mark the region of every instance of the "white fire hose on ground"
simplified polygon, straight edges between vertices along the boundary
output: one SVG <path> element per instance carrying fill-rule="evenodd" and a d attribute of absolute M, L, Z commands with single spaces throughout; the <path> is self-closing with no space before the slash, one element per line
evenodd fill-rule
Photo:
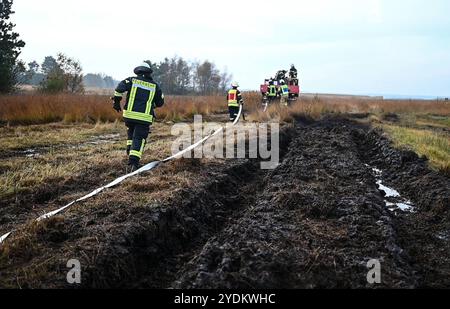
<path fill-rule="evenodd" d="M 208 140 L 224 130 L 224 127 L 221 128 L 211 133 L 207 136 L 201 140 L 176 154 L 161 161 L 152 162 L 144 166 L 132 173 L 123 176 L 118 178 L 112 182 L 102 187 L 95 190 L 89 194 L 71 202 L 65 206 L 51 212 L 45 214 L 36 219 L 37 222 L 50 218 L 62 212 L 75 204 L 86 200 L 97 195 L 106 189 L 114 187 L 118 185 L 127 179 L 135 176 L 142 173 L 147 172 L 155 168 L 161 164 L 166 163 L 173 160 L 181 157 L 185 154 L 193 150 L 204 143 Z M 231 126 L 235 126 L 239 121 L 241 117 L 243 110 L 243 106 L 241 103 L 239 112 L 237 117 Z M 0 237 L 0 245 L 14 232 L 14 230 L 7 233 Z"/>

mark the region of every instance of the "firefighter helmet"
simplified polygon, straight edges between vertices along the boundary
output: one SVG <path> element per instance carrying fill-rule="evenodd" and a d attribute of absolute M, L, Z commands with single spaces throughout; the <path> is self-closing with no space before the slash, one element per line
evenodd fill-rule
<path fill-rule="evenodd" d="M 234 88 L 238 88 L 239 87 L 239 83 L 235 81 L 233 82 L 232 82 L 231 86 Z"/>
<path fill-rule="evenodd" d="M 134 73 L 137 75 L 144 74 L 152 74 L 153 72 L 153 71 L 148 63 L 144 62 L 138 66 L 134 69 Z"/>

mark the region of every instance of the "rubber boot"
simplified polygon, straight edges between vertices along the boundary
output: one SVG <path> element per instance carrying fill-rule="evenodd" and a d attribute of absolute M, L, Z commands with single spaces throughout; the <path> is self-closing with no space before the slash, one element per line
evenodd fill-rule
<path fill-rule="evenodd" d="M 128 173 L 131 173 L 139 169 L 140 168 L 139 159 L 133 156 L 130 156 L 128 165 L 127 170 Z"/>

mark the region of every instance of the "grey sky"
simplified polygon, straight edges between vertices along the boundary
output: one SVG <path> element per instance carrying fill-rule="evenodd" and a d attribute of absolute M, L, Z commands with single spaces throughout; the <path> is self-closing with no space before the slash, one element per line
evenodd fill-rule
<path fill-rule="evenodd" d="M 245 89 L 257 89 L 263 80 L 283 68 L 287 69 L 294 62 L 300 71 L 301 83 L 305 91 L 314 92 L 426 95 L 450 96 L 450 2 L 444 0 L 426 1 L 370 0 L 366 1 L 346 0 L 333 1 L 329 0 L 304 1 L 300 0 L 270 1 L 140 1 L 98 1 L 16 0 L 14 4 L 16 28 L 27 45 L 22 54 L 24 61 L 38 60 L 61 51 L 81 61 L 85 72 L 103 72 L 121 80 L 130 75 L 134 66 L 146 58 L 155 61 L 176 55 L 193 60 L 212 60 L 222 69 L 227 68 Z"/>

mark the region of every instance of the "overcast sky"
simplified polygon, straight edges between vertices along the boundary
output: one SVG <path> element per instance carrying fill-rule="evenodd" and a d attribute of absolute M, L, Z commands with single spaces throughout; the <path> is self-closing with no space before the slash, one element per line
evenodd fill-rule
<path fill-rule="evenodd" d="M 165 1 L 81 0 L 75 1 L 53 0 L 14 0 L 16 29 L 27 44 L 20 58 L 28 62 L 35 59 L 41 63 L 45 55 L 54 55 L 60 51 L 81 61 L 85 72 L 103 72 L 121 80 L 131 75 L 134 67 L 144 59 L 158 61 L 176 55 L 193 60 L 212 60 L 221 69 L 227 68 L 244 89 L 258 89 L 261 82 L 279 69 L 288 69 L 291 63 L 295 63 L 300 71 L 301 83 L 304 90 L 309 92 L 424 95 L 450 96 L 450 0 L 335 0 L 318 0 L 250 1 L 246 0 L 208 1 L 189 1 L 175 0 Z"/>

